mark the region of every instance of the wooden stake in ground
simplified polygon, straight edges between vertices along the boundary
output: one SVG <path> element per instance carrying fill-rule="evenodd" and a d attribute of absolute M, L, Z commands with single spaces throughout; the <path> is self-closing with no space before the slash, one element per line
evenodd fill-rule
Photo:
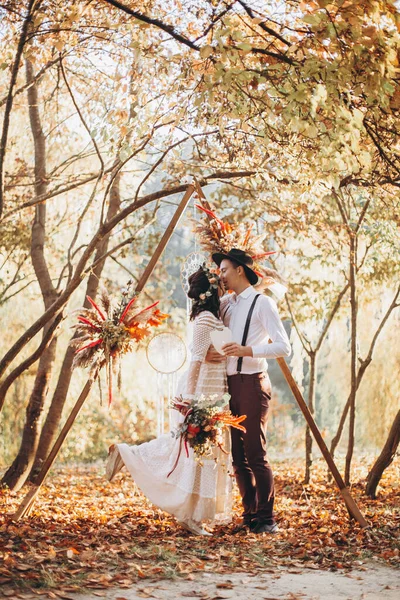
<path fill-rule="evenodd" d="M 288 384 L 297 402 L 299 407 L 303 414 L 327 464 L 329 469 L 335 480 L 346 505 L 350 515 L 364 528 L 369 527 L 368 523 L 362 514 L 357 505 L 338 470 L 329 450 L 324 441 L 317 425 L 314 420 L 304 399 L 292 375 L 288 366 L 283 358 L 276 358 L 277 361 Z"/>
<path fill-rule="evenodd" d="M 95 380 L 87 381 L 79 397 L 50 452 L 48 457 L 44 462 L 37 477 L 36 482 L 26 495 L 14 515 L 11 516 L 12 520 L 17 521 L 28 515 L 39 492 L 40 488 L 56 458 L 62 445 L 70 430 L 79 412 L 90 392 Z M 193 184 L 188 186 L 184 196 L 174 214 L 155 251 L 140 279 L 137 284 L 135 292 L 139 292 L 143 290 L 165 248 L 177 225 L 195 189 Z"/>
<path fill-rule="evenodd" d="M 288 384 L 297 402 L 299 407 L 302 412 L 317 443 L 337 484 L 350 515 L 364 528 L 369 527 L 368 523 L 362 514 L 346 486 L 326 445 L 310 411 L 292 375 L 288 366 L 283 358 L 276 358 L 277 361 Z M 205 209 L 212 210 L 204 195 L 203 191 L 197 181 L 195 180 L 196 190 Z"/>
<path fill-rule="evenodd" d="M 39 492 L 41 486 L 56 458 L 61 447 L 73 424 L 79 412 L 90 392 L 95 380 L 93 379 L 87 381 L 79 397 L 61 431 L 48 456 L 42 466 L 35 483 L 26 495 L 16 512 L 11 518 L 16 521 L 23 517 L 28 515 Z"/>

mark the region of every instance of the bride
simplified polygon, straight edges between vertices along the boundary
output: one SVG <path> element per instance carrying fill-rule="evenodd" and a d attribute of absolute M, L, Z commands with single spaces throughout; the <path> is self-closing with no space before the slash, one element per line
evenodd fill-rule
<path fill-rule="evenodd" d="M 111 481 L 122 468 L 126 467 L 139 488 L 152 503 L 175 517 L 181 525 L 193 533 L 200 535 L 211 535 L 203 526 L 203 522 L 210 524 L 229 521 L 231 517 L 231 493 L 230 456 L 216 448 L 211 459 L 202 459 L 202 466 L 194 457 L 193 450 L 189 448 L 189 459 L 183 451 L 175 465 L 179 452 L 179 440 L 168 433 L 141 445 L 116 444 L 110 447 L 106 471 L 107 478 Z M 200 395 L 222 395 L 227 392 L 226 361 L 219 363 L 205 363 L 205 356 L 211 343 L 210 332 L 216 329 L 221 330 L 223 326 L 220 316 L 220 297 L 224 291 L 217 275 L 204 266 L 189 277 L 189 287 L 188 296 L 193 300 L 190 318 L 194 322 L 190 364 L 188 370 L 183 376 L 178 385 L 177 396 L 182 395 L 184 399 L 191 400 Z M 224 445 L 226 450 L 230 449 L 229 431 L 225 434 Z M 176 416 L 175 426 L 184 418 L 176 411 L 172 411 Z"/>

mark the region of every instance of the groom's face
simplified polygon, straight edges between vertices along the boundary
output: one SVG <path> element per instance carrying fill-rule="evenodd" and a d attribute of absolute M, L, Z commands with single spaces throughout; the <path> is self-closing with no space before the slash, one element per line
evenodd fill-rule
<path fill-rule="evenodd" d="M 234 265 L 231 261 L 227 259 L 223 259 L 220 265 L 220 275 L 225 288 L 226 289 L 235 291 L 236 287 L 240 281 L 240 268 L 234 266 Z"/>

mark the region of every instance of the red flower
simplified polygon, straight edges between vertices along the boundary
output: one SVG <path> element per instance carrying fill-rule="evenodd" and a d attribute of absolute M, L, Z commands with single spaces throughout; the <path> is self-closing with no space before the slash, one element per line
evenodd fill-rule
<path fill-rule="evenodd" d="M 189 424 L 187 428 L 187 433 L 194 435 L 195 435 L 200 432 L 200 429 L 202 429 L 198 426 L 194 426 L 196 425 Z"/>

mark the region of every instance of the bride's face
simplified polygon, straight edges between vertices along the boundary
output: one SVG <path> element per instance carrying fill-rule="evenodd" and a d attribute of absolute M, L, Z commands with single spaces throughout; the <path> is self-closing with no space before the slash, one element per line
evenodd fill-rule
<path fill-rule="evenodd" d="M 225 293 L 225 288 L 223 283 L 221 279 L 218 286 L 218 296 L 219 298 L 223 296 Z"/>

